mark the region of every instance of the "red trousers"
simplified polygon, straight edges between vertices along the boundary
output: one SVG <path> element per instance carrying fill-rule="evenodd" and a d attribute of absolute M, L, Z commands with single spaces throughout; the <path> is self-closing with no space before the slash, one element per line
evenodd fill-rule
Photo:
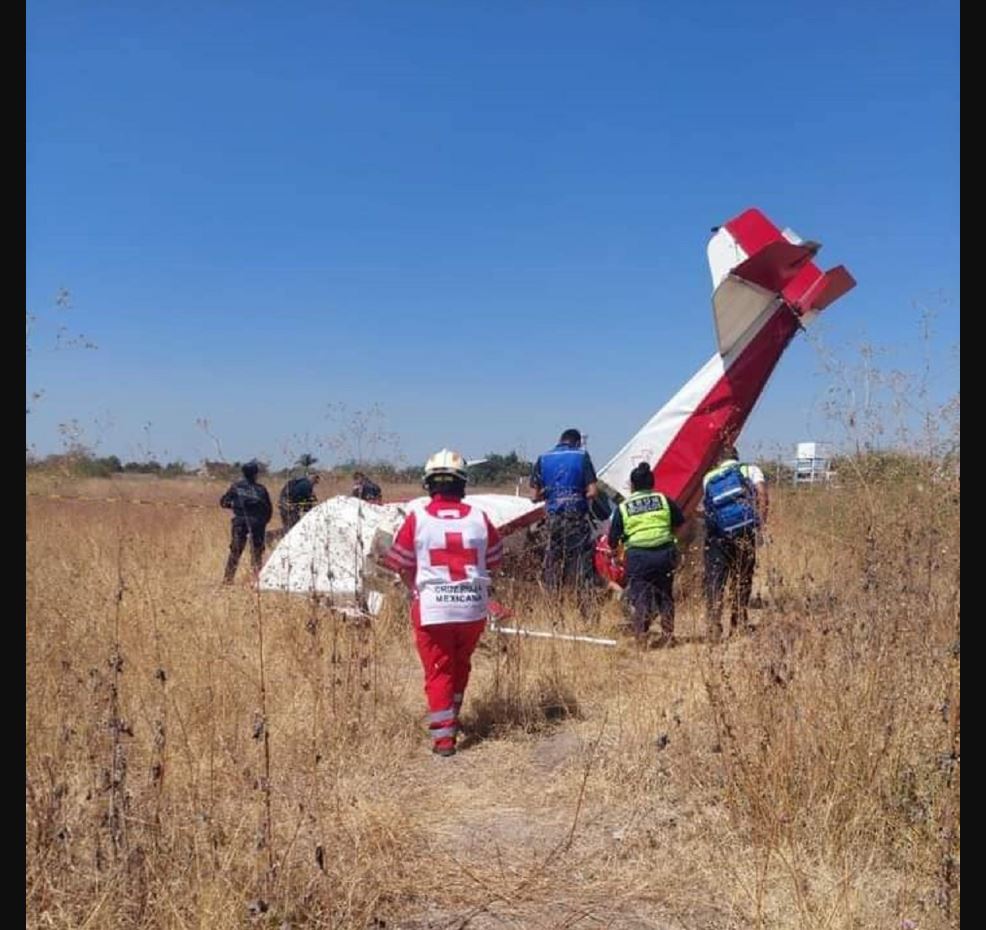
<path fill-rule="evenodd" d="M 429 711 L 429 730 L 435 747 L 454 746 L 459 727 L 458 717 L 471 671 L 471 657 L 485 628 L 485 620 L 421 626 L 419 605 L 416 600 L 412 606 L 411 617 L 415 633 L 415 642 L 424 673 L 424 685 Z"/>

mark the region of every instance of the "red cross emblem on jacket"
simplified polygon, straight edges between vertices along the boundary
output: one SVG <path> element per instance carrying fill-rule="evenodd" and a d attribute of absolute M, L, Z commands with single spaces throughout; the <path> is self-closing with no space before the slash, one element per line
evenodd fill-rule
<path fill-rule="evenodd" d="M 447 532 L 445 536 L 446 549 L 433 548 L 428 550 L 432 567 L 443 566 L 448 568 L 451 581 L 461 581 L 467 579 L 466 565 L 478 565 L 478 549 L 463 546 L 463 533 Z"/>

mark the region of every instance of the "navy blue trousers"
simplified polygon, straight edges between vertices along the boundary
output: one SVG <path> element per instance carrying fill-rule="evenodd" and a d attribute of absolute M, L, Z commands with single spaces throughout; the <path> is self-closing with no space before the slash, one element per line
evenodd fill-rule
<path fill-rule="evenodd" d="M 633 613 L 633 625 L 635 634 L 640 636 L 649 631 L 652 618 L 659 613 L 663 636 L 669 637 L 673 634 L 675 609 L 673 594 L 674 575 L 679 559 L 677 548 L 673 543 L 655 549 L 629 548 L 626 553 L 626 560 L 628 583 L 628 597 Z"/>

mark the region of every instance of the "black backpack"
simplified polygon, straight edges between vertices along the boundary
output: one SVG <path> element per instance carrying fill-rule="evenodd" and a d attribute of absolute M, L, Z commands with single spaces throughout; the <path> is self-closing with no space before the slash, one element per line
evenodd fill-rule
<path fill-rule="evenodd" d="M 290 503 L 295 503 L 310 499 L 312 492 L 311 484 L 310 480 L 304 477 L 297 477 L 290 480 L 285 487 L 282 497 L 287 499 Z"/>
<path fill-rule="evenodd" d="M 265 516 L 267 505 L 266 496 L 261 485 L 244 481 L 237 484 L 236 489 L 237 502 L 246 516 Z"/>

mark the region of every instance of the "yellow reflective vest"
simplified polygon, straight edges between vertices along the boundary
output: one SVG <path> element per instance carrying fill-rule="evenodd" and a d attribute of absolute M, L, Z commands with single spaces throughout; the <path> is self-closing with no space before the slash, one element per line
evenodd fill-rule
<path fill-rule="evenodd" d="M 676 541 L 673 531 L 671 510 L 664 494 L 652 491 L 639 491 L 633 493 L 619 505 L 623 524 L 624 544 L 626 548 L 655 548 Z"/>

